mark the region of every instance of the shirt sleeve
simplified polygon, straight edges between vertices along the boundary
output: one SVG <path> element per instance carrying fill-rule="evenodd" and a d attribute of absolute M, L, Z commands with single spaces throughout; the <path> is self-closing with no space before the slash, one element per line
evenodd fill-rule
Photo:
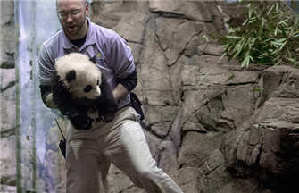
<path fill-rule="evenodd" d="M 133 56 L 130 48 L 125 40 L 119 36 L 115 37 L 117 38 L 114 38 L 111 44 L 111 48 L 110 57 L 111 64 L 117 79 L 125 79 L 136 70 L 136 66 L 135 65 Z"/>
<path fill-rule="evenodd" d="M 137 72 L 136 70 L 130 74 L 129 75 L 126 79 L 119 79 L 118 82 L 119 83 L 129 90 L 130 91 L 134 89 L 137 85 Z"/>
<path fill-rule="evenodd" d="M 136 65 L 135 65 L 133 56 L 131 50 L 126 41 L 126 40 L 117 35 L 113 40 L 111 44 L 110 60 L 115 76 L 117 82 L 121 84 L 130 91 L 130 90 L 134 89 L 137 85 L 137 76 Z"/>
<path fill-rule="evenodd" d="M 40 85 L 45 85 L 49 86 L 52 85 L 53 82 L 55 69 L 54 68 L 54 61 L 52 60 L 46 47 L 43 45 L 41 48 L 39 55 L 38 62 L 38 74 Z"/>

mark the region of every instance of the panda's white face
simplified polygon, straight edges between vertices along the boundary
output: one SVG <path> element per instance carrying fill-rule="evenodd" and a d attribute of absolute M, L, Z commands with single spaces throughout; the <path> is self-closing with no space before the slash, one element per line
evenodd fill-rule
<path fill-rule="evenodd" d="M 102 80 L 102 76 L 101 71 L 97 69 L 96 65 L 93 62 L 89 61 L 88 56 L 76 53 L 71 53 L 73 54 L 66 55 L 59 58 L 55 63 L 55 68 L 60 78 L 64 83 L 64 84 L 68 89 L 74 99 L 86 98 L 89 99 L 95 99 L 100 96 L 101 96 L 101 92 L 100 87 Z"/>
<path fill-rule="evenodd" d="M 100 77 L 97 73 L 93 73 L 88 71 L 80 71 L 70 70 L 65 76 L 65 85 L 68 87 L 71 94 L 74 98 L 83 98 L 85 97 L 89 99 L 95 99 L 95 98 L 100 96 L 101 94 L 100 87 L 99 89 L 100 83 Z"/>

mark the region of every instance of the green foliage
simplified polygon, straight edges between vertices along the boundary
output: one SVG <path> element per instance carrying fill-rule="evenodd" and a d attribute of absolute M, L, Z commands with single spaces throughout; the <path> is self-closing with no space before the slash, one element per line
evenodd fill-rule
<path fill-rule="evenodd" d="M 261 2 L 248 4 L 248 13 L 247 17 L 241 26 L 233 28 L 230 28 L 228 34 L 222 39 L 225 47 L 225 53 L 230 59 L 235 58 L 240 62 L 242 67 L 248 67 L 250 63 L 273 65 L 285 63 L 286 64 L 292 64 L 299 66 L 298 58 L 299 60 L 299 23 L 297 18 L 286 9 L 285 5 L 280 2 L 271 3 Z"/>

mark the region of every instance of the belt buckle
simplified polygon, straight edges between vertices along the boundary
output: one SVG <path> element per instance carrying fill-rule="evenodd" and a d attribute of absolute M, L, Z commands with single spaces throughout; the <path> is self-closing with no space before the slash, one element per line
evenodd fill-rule
<path fill-rule="evenodd" d="M 113 114 L 115 113 L 108 113 L 103 116 L 104 120 L 104 122 L 109 123 L 107 122 L 112 122 L 112 120 L 113 120 L 115 115 Z"/>

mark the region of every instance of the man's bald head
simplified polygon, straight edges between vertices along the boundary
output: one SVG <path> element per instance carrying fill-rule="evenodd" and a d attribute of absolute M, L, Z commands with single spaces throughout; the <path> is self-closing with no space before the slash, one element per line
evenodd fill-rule
<path fill-rule="evenodd" d="M 69 39 L 73 40 L 82 38 L 87 34 L 88 26 L 87 22 L 87 18 L 89 11 L 88 4 L 87 0 L 56 0 L 56 7 L 57 15 L 62 26 L 64 32 Z"/>
<path fill-rule="evenodd" d="M 56 0 L 56 10 L 59 10 L 59 6 L 60 2 L 68 2 L 72 1 L 77 2 L 81 2 L 84 7 L 84 5 L 87 6 L 88 4 L 88 0 Z"/>

